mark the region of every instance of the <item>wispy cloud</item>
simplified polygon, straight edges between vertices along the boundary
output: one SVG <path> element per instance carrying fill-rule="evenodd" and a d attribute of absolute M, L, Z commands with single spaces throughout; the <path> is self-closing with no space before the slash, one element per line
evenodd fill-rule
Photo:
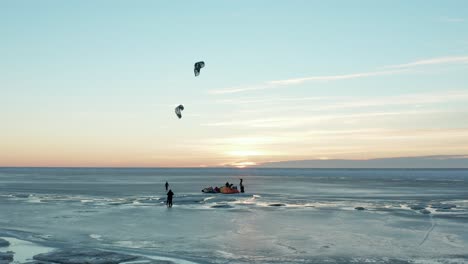
<path fill-rule="evenodd" d="M 320 107 L 320 110 L 337 109 L 344 109 L 370 107 L 390 106 L 419 105 L 433 104 L 453 102 L 468 101 L 468 90 L 459 90 L 457 91 L 451 91 L 435 93 L 428 93 L 410 94 L 394 96 L 361 98 L 343 98 L 340 102 Z"/>
<path fill-rule="evenodd" d="M 424 128 L 420 129 L 410 128 L 405 129 L 387 128 L 376 128 L 368 127 L 353 129 L 337 129 L 319 128 L 302 131 L 298 130 L 284 131 L 267 131 L 260 133 L 251 130 L 239 137 L 211 137 L 200 140 L 183 142 L 186 149 L 188 145 L 194 149 L 204 149 L 226 159 L 226 163 L 245 161 L 261 163 L 270 160 L 311 158 L 309 157 L 350 158 L 366 158 L 368 153 L 373 157 L 379 157 L 391 155 L 419 155 L 425 153 L 440 153 L 465 154 L 468 150 L 468 127 L 454 128 Z"/>
<path fill-rule="evenodd" d="M 348 74 L 336 75 L 320 76 L 316 76 L 300 78 L 283 80 L 271 81 L 267 83 L 275 85 L 288 85 L 299 84 L 310 81 L 332 81 L 339 80 L 352 79 L 370 77 L 377 76 L 390 75 L 403 72 L 404 70 L 389 70 L 385 71 L 377 71 L 360 73 Z"/>
<path fill-rule="evenodd" d="M 232 104 L 241 106 L 245 104 L 249 105 L 254 104 L 259 107 L 252 110 L 250 106 L 248 109 L 243 108 L 237 113 L 275 113 L 289 111 L 312 111 L 314 112 L 328 110 L 350 109 L 369 108 L 378 108 L 392 106 L 410 106 L 411 108 L 444 103 L 459 102 L 464 102 L 468 101 L 468 90 L 447 90 L 449 91 L 437 92 L 413 93 L 391 96 L 347 96 L 325 97 L 300 97 L 270 98 L 266 99 L 262 98 L 235 99 L 219 100 L 220 103 Z M 300 103 L 310 101 L 315 103 Z"/>
<path fill-rule="evenodd" d="M 319 101 L 336 99 L 336 97 L 326 96 L 328 97 L 322 96 L 317 96 L 315 97 L 297 97 L 283 98 L 285 97 L 278 98 L 280 97 L 272 98 L 274 97 L 267 98 L 261 97 L 263 98 L 252 98 L 230 99 L 218 100 L 215 102 L 219 103 L 224 104 L 233 104 L 237 105 L 242 104 L 269 104 L 283 102 L 285 103 L 290 102 L 316 101 Z"/>
<path fill-rule="evenodd" d="M 468 63 L 468 56 L 447 56 L 445 57 L 439 57 L 415 61 L 408 63 L 395 65 L 391 65 L 382 67 L 384 70 L 372 71 L 357 73 L 330 75 L 313 76 L 280 80 L 275 80 L 253 85 L 234 87 L 208 91 L 211 94 L 228 94 L 275 88 L 275 87 L 294 85 L 315 81 L 333 81 L 366 78 L 378 76 L 395 75 L 408 72 L 413 68 L 417 67 L 433 65 L 450 64 L 463 64 Z"/>
<path fill-rule="evenodd" d="M 348 121 L 353 119 L 374 118 L 382 118 L 387 116 L 416 115 L 423 115 L 443 113 L 453 113 L 453 111 L 437 111 L 429 110 L 423 111 L 414 110 L 410 111 L 387 111 L 368 113 L 344 114 L 335 114 L 311 116 L 297 116 L 295 117 L 287 116 L 271 118 L 255 119 L 236 121 L 216 122 L 200 124 L 203 126 L 216 127 L 231 127 L 264 128 L 279 128 L 283 129 L 303 126 L 332 120 L 344 120 Z"/>
<path fill-rule="evenodd" d="M 276 87 L 276 86 L 272 84 L 267 82 L 267 83 L 260 84 L 256 85 L 244 86 L 234 87 L 216 90 L 212 90 L 208 92 L 211 94 L 229 94 L 243 92 L 257 90 L 262 90 Z"/>
<path fill-rule="evenodd" d="M 446 57 L 441 57 L 429 59 L 425 59 L 412 62 L 404 64 L 394 65 L 384 67 L 386 68 L 399 69 L 416 67 L 421 66 L 433 65 L 448 64 L 464 64 L 468 63 L 468 56 L 448 56 Z"/>
<path fill-rule="evenodd" d="M 303 144 L 321 142 L 327 142 L 328 146 L 332 144 L 331 142 L 352 140 L 367 141 L 404 139 L 419 140 L 423 141 L 429 138 L 435 140 L 459 138 L 468 139 L 468 128 L 446 128 L 442 129 L 436 128 L 428 129 L 407 129 L 363 128 L 361 129 L 347 129 L 349 130 L 325 129 L 291 132 L 269 132 L 263 135 L 255 135 L 251 136 L 247 135 L 240 137 L 212 138 L 200 141 L 203 146 L 214 145 L 226 150 L 229 146 L 244 147 L 250 147 L 253 149 L 260 149 L 260 147 L 264 147 L 281 144 L 285 144 L 290 145 L 294 143 L 298 143 Z M 337 147 L 342 146 L 340 142 Z"/>
<path fill-rule="evenodd" d="M 296 85 L 299 84 L 312 81 L 319 81 L 323 82 L 341 80 L 363 78 L 376 76 L 391 75 L 408 71 L 407 69 L 400 69 L 396 70 L 391 70 L 375 71 L 358 73 L 348 74 L 335 75 L 313 76 L 309 77 L 299 78 L 280 80 L 269 81 L 261 84 L 256 85 L 244 86 L 228 88 L 217 90 L 213 90 L 208 93 L 215 94 L 227 94 L 258 90 L 261 90 L 273 88 L 280 86 Z"/>
<path fill-rule="evenodd" d="M 259 134 L 248 134 L 243 136 L 231 137 L 208 138 L 200 141 L 199 140 L 200 146 L 217 146 L 224 150 L 229 148 L 229 146 L 235 146 L 239 148 L 248 147 L 255 149 L 261 147 L 282 144 L 288 144 L 300 142 L 305 142 L 307 139 L 320 137 L 335 138 L 340 138 L 359 135 L 367 135 L 383 133 L 389 131 L 388 129 L 372 128 L 366 128 L 364 129 L 344 129 L 340 130 L 334 129 L 309 130 L 305 131 L 288 131 L 278 132 L 270 131 Z"/>

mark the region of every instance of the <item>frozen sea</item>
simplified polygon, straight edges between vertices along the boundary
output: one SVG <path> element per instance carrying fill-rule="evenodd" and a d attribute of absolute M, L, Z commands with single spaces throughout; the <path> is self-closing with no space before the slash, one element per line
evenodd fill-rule
<path fill-rule="evenodd" d="M 0 237 L 12 238 L 46 247 L 56 248 L 74 246 L 95 248 L 157 257 L 175 263 L 468 263 L 468 170 L 458 170 L 328 169 L 226 169 L 60 168 L 0 168 Z M 245 194 L 203 194 L 200 189 L 209 186 L 222 186 L 227 180 L 238 185 L 240 177 L 244 179 Z M 173 208 L 166 208 L 164 184 L 167 180 L 175 195 Z M 26 260 L 16 259 L 17 264 Z"/>

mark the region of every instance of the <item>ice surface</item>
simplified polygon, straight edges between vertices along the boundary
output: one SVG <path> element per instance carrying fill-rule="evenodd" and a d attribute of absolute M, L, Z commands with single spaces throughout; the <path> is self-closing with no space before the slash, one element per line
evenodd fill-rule
<path fill-rule="evenodd" d="M 61 243 L 57 247 L 65 245 L 80 245 L 149 256 L 177 263 L 334 263 L 431 263 L 466 263 L 468 259 L 468 170 L 298 170 L 171 169 L 5 169 L 0 169 L 0 236 L 5 237 L 8 232 L 37 243 Z M 241 177 L 245 180 L 246 194 L 204 194 L 199 191 L 206 186 L 222 185 L 227 181 L 237 183 Z M 166 179 L 175 193 L 173 208 L 166 208 L 164 183 Z M 35 235 L 23 235 L 18 231 L 27 231 Z"/>
<path fill-rule="evenodd" d="M 34 255 L 48 252 L 52 250 L 52 248 L 42 246 L 28 241 L 20 240 L 15 238 L 9 237 L 0 237 L 11 244 L 6 248 L 0 248 L 0 252 L 7 252 L 9 251 L 14 252 L 14 262 L 19 263 L 23 263 L 27 261 L 32 260 Z"/>

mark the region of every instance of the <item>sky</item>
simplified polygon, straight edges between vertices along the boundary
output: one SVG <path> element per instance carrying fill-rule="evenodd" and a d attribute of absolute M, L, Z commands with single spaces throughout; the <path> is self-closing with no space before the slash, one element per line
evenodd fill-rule
<path fill-rule="evenodd" d="M 468 1 L 398 1 L 315 1 L 310 0 L 272 1 L 268 0 L 210 1 L 49 1 L 3 0 L 0 6 L 0 166 L 55 166 L 162 167 L 249 166 L 266 162 L 314 159 L 363 159 L 441 155 L 468 155 Z M 193 64 L 202 60 L 206 63 L 199 77 L 194 77 Z M 174 109 L 179 104 L 186 106 L 181 120 L 175 116 Z"/>

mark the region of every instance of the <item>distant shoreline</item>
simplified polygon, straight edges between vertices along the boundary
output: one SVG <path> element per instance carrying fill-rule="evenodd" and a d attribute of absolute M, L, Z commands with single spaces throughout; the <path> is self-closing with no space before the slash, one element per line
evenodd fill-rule
<path fill-rule="evenodd" d="M 181 166 L 177 167 L 163 166 L 72 166 L 0 166 L 0 168 L 77 168 L 100 169 L 232 169 L 236 170 L 255 169 L 342 169 L 346 170 L 351 169 L 438 169 L 468 169 L 468 155 L 434 155 L 432 156 L 398 157 L 366 159 L 359 160 L 347 159 L 326 159 L 294 160 L 263 162 L 254 165 L 241 167 L 233 165 L 207 166 Z"/>

